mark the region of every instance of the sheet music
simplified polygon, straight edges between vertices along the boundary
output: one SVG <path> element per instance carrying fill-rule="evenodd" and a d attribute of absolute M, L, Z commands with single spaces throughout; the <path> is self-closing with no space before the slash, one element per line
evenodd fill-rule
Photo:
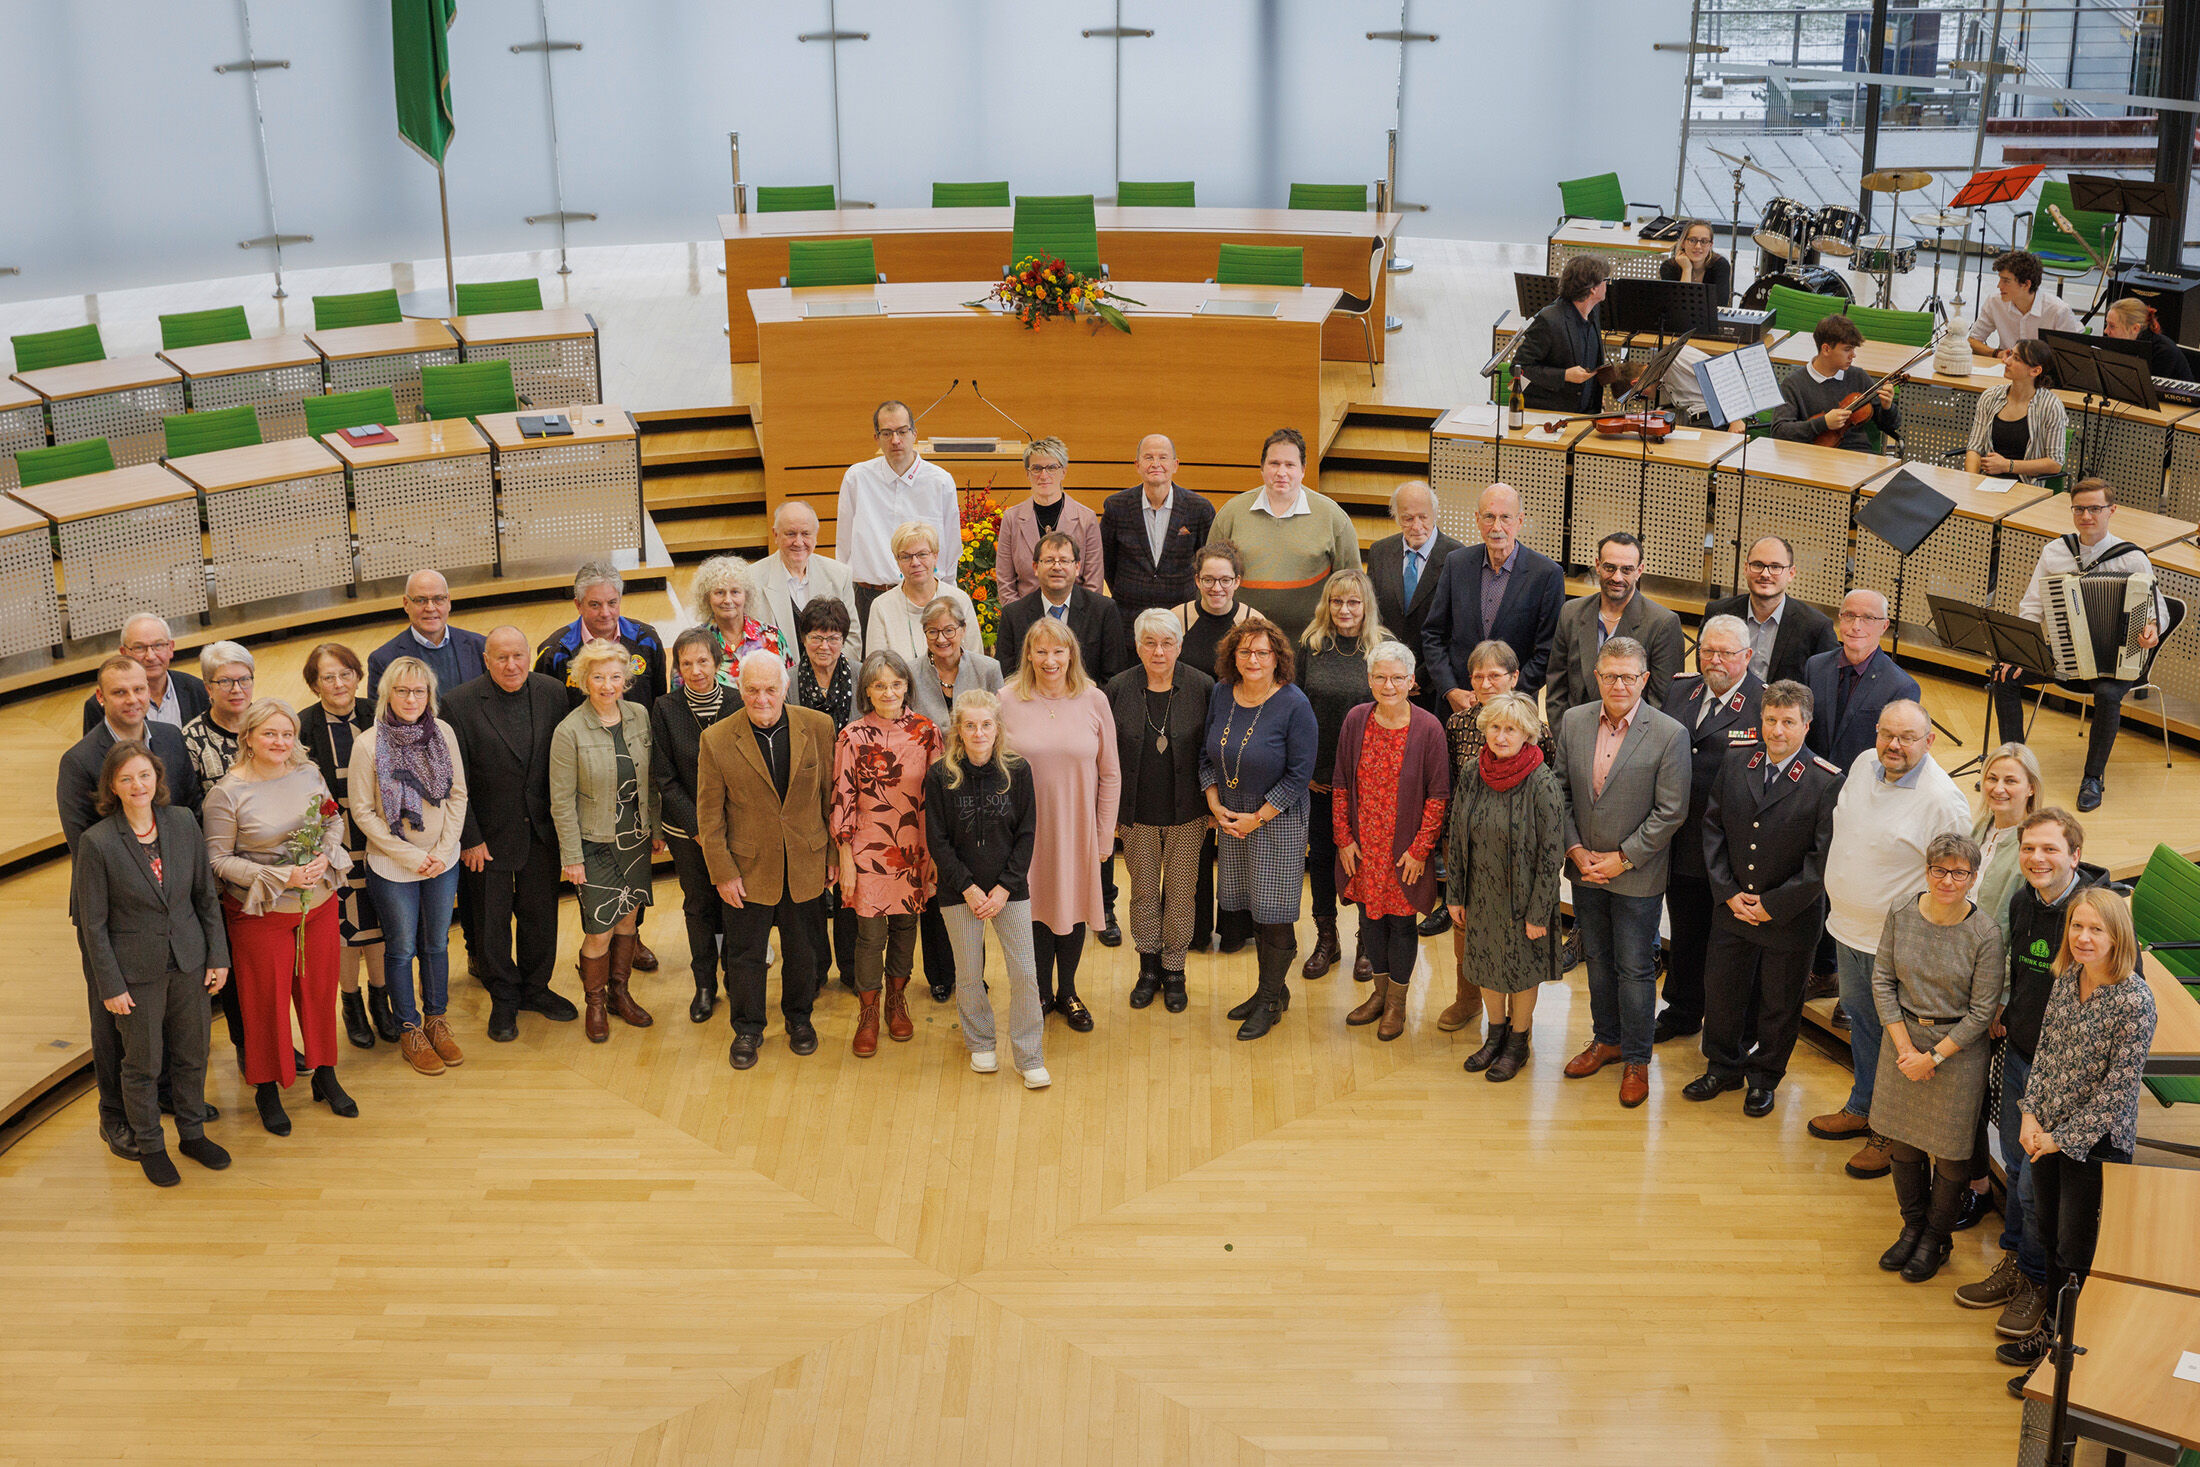
<path fill-rule="evenodd" d="M 1981 480 L 1972 487 L 1978 492 L 2001 494 L 2009 492 L 2015 485 L 2015 481 L 2006 479 L 1989 478 Z"/>
<path fill-rule="evenodd" d="M 1783 402 L 1767 351 L 1760 345 L 1753 345 L 1719 356 L 1713 356 L 1696 364 L 1694 370 L 1710 416 L 1714 422 L 1729 423 L 1740 421 L 1762 410 L 1778 407 Z"/>
<path fill-rule="evenodd" d="M 1499 408 L 1494 404 L 1472 404 L 1453 409 L 1437 427 L 1442 429 L 1494 428 L 1499 420 Z"/>

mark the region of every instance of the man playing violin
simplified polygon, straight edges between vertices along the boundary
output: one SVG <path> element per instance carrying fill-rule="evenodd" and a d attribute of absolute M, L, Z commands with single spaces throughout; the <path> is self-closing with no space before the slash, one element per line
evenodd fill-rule
<path fill-rule="evenodd" d="M 1856 452 L 1872 452 L 1866 422 L 1876 423 L 1886 435 L 1901 436 L 1893 380 L 1882 381 L 1869 397 L 1862 397 L 1873 386 L 1869 375 L 1853 364 L 1864 337 L 1845 315 L 1831 313 L 1814 328 L 1815 355 L 1800 371 L 1792 372 L 1781 385 L 1783 404 L 1774 411 L 1772 434 L 1780 439 L 1809 442 L 1831 432 L 1840 433 L 1835 446 Z"/>

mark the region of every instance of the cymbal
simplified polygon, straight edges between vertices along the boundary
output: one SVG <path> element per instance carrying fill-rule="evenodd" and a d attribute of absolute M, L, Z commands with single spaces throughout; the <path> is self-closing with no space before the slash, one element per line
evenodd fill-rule
<path fill-rule="evenodd" d="M 1758 165 L 1747 156 L 1737 157 L 1714 147 L 1709 147 L 1708 151 L 1738 168 L 1757 173 L 1777 184 L 1783 183 L 1778 175 Z"/>
<path fill-rule="evenodd" d="M 1966 217 L 1962 212 L 1949 211 L 1940 213 L 1914 213 L 1910 216 L 1913 223 L 1925 228 L 1942 229 L 1961 229 L 1966 221 Z"/>
<path fill-rule="evenodd" d="M 1919 170 L 1879 170 L 1865 175 L 1861 182 L 1866 191 L 1898 193 L 1925 188 L 1933 177 L 1930 172 Z"/>

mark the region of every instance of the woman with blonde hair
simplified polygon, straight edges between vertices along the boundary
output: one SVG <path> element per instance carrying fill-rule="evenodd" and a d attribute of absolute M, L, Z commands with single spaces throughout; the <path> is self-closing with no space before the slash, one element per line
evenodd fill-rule
<path fill-rule="evenodd" d="M 709 556 L 696 570 L 690 584 L 690 600 L 703 630 L 710 635 L 719 653 L 720 680 L 731 688 L 741 658 L 760 647 L 782 657 L 791 672 L 795 666 L 792 649 L 784 645 L 779 627 L 752 614 L 761 603 L 749 566 L 733 555 Z"/>
<path fill-rule="evenodd" d="M 939 533 L 930 523 L 909 520 L 895 528 L 889 543 L 902 577 L 900 585 L 882 592 L 872 601 L 863 634 L 865 651 L 891 650 L 913 667 L 929 657 L 924 629 L 933 601 L 941 596 L 954 600 L 963 617 L 965 651 L 983 652 L 975 608 L 964 590 L 936 576 L 940 542 Z"/>
<path fill-rule="evenodd" d="M 2104 332 L 2109 338 L 2134 342 L 2147 351 L 2150 375 L 2177 380 L 2191 380 L 2192 367 L 2186 353 L 2161 330 L 2157 311 L 2137 296 L 2125 296 L 2107 306 L 2104 317 Z"/>
<path fill-rule="evenodd" d="M 973 980 L 957 985 L 959 1017 L 973 1071 L 993 1074 L 998 1068 L 994 1011 L 984 974 L 986 923 L 1000 943 L 1009 991 L 1009 1029 L 1013 1061 L 1027 1088 L 1042 1088 L 1051 1082 L 1043 1060 L 1043 1014 L 1037 981 L 1029 877 L 1037 830 L 1037 802 L 1031 767 L 1012 748 L 1001 726 L 1001 700 L 989 690 L 971 689 L 956 695 L 943 756 L 926 771 L 924 782 L 925 836 L 939 880 L 939 910 L 953 945 L 956 965 Z"/>
<path fill-rule="evenodd" d="M 1368 658 L 1389 636 L 1378 624 L 1378 609 L 1370 577 L 1356 568 L 1335 571 L 1324 584 L 1312 618 L 1300 637 L 1297 652 L 1297 680 L 1314 709 L 1318 738 L 1309 802 L 1308 848 L 1305 863 L 1309 879 L 1316 941 L 1300 971 L 1307 980 L 1323 977 L 1342 957 L 1337 920 L 1337 851 L 1332 834 L 1333 764 L 1348 712 L 1371 701 Z M 1364 938 L 1357 946 L 1360 959 L 1368 959 L 1371 951 Z M 1370 966 L 1370 976 L 1384 968 Z"/>

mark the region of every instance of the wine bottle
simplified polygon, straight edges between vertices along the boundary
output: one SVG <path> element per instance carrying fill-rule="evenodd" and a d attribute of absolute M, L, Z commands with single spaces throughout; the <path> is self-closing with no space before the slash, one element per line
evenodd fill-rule
<path fill-rule="evenodd" d="M 1512 386 L 1508 412 L 1508 428 L 1513 431 L 1518 431 L 1524 428 L 1524 395 L 1520 379 L 1515 375 Z"/>

